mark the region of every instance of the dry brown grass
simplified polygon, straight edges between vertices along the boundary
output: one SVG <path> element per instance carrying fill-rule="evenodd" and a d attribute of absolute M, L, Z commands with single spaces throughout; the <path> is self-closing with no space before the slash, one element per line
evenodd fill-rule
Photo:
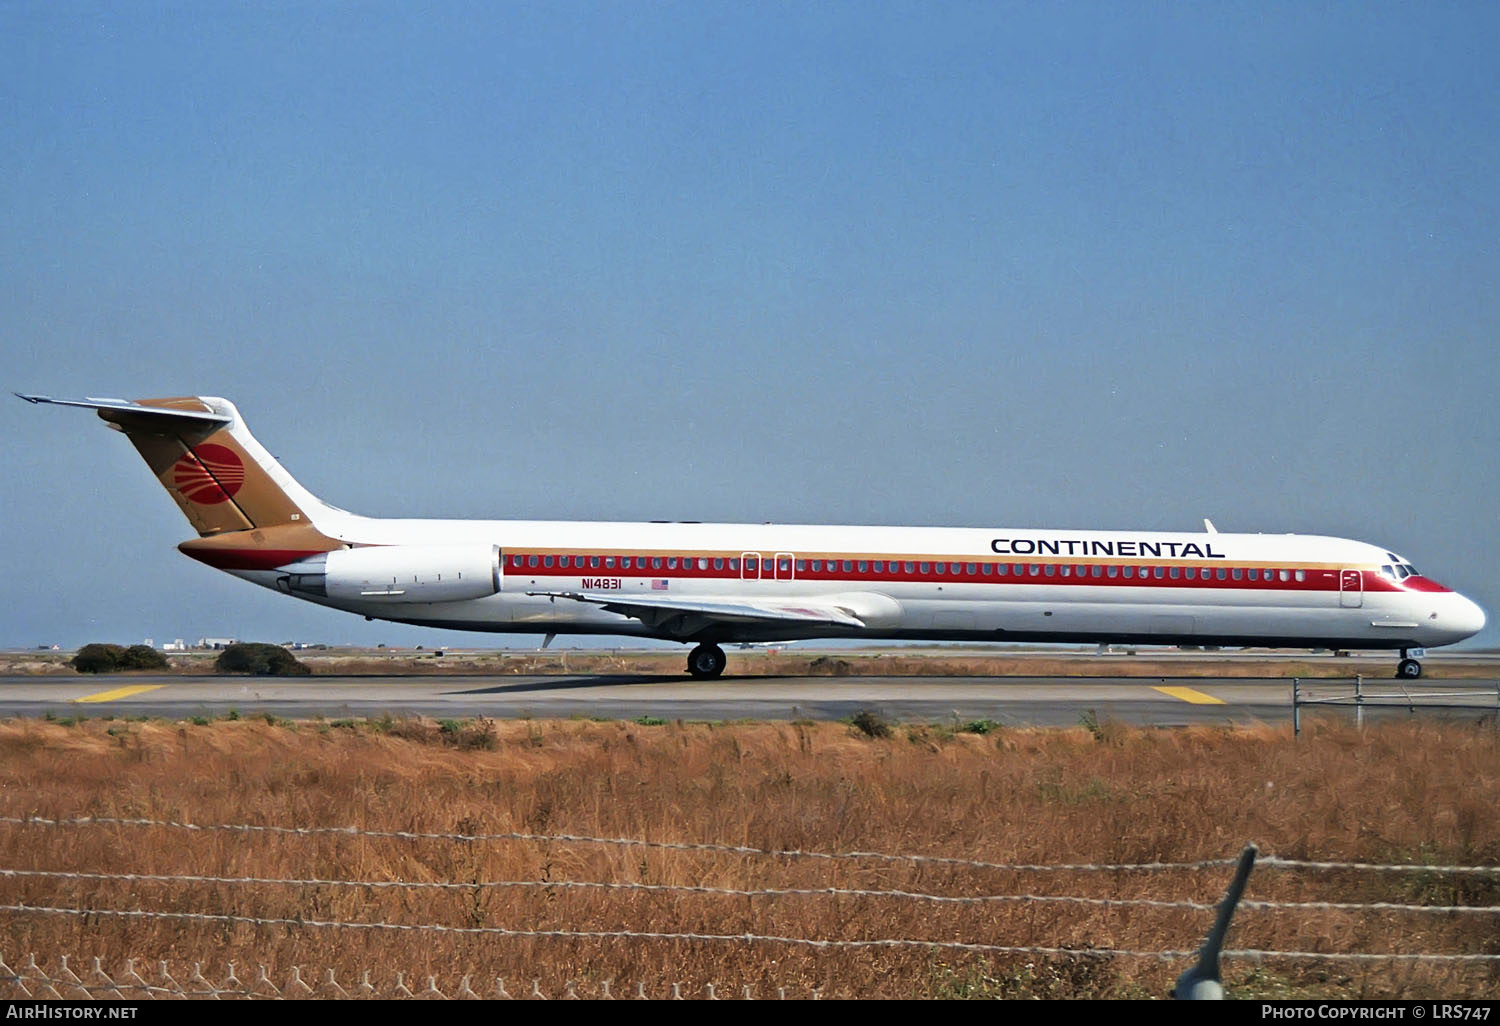
<path fill-rule="evenodd" d="M 1364 730 L 1316 724 L 1297 741 L 1285 730 L 1008 730 L 982 737 L 907 726 L 874 741 L 842 725 L 663 725 L 547 721 L 468 725 L 446 730 L 433 723 L 277 726 L 254 720 L 203 726 L 92 721 L 76 726 L 13 720 L 0 725 L 0 814 L 65 818 L 79 815 L 462 833 L 524 831 L 830 851 L 871 850 L 1026 863 L 1179 861 L 1234 856 L 1247 839 L 1282 857 L 1500 865 L 1500 734 L 1491 728 L 1411 723 Z M 774 993 L 777 986 L 842 996 L 1163 996 L 1184 964 L 1131 959 L 996 957 L 912 950 L 819 951 L 767 944 L 638 940 L 529 939 L 5 914 L 0 954 L 165 958 L 181 964 L 332 968 L 347 982 L 360 972 L 540 980 L 545 991 L 613 978 L 616 994 L 642 980 L 654 994 L 671 981 Z M 1192 950 L 1208 928 L 1207 912 L 1035 905 L 950 906 L 823 895 L 773 898 L 551 890 L 396 891 L 346 888 L 11 879 L 0 881 L 0 903 L 516 928 L 770 934 L 822 938 L 919 938 L 1009 945 Z M 949 867 L 683 852 L 570 843 L 418 841 L 350 836 L 305 837 L 122 827 L 1 826 L 0 866 L 88 871 L 429 881 L 604 880 L 749 888 L 830 887 L 894 888 L 963 895 L 1023 892 L 1216 901 L 1229 870 L 1043 875 Z M 1325 951 L 1500 952 L 1494 917 L 1240 910 L 1231 947 Z M 1500 996 L 1497 969 L 1389 963 L 1363 967 L 1271 961 L 1227 966 L 1232 994 L 1397 997 Z M 1258 870 L 1251 879 L 1250 899 L 1500 904 L 1500 879 Z"/>

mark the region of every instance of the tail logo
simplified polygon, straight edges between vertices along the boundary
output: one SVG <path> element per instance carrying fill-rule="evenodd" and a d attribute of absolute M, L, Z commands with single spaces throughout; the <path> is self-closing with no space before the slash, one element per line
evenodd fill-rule
<path fill-rule="evenodd" d="M 213 444 L 202 444 L 181 457 L 172 467 L 172 480 L 178 491 L 191 502 L 202 505 L 215 505 L 229 500 L 243 485 L 245 477 L 244 465 L 239 456 L 230 448 Z"/>

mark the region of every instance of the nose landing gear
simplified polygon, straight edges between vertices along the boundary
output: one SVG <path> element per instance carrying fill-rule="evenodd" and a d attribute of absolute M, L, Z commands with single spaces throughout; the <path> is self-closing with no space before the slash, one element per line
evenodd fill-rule
<path fill-rule="evenodd" d="M 1421 676 L 1422 670 L 1420 662 L 1408 656 L 1408 650 L 1404 649 L 1400 651 L 1402 657 L 1398 665 L 1396 676 L 1402 679 L 1416 679 Z"/>
<path fill-rule="evenodd" d="M 718 677 L 724 672 L 727 661 L 724 651 L 715 644 L 699 644 L 689 653 L 687 670 L 694 678 L 703 679 Z"/>

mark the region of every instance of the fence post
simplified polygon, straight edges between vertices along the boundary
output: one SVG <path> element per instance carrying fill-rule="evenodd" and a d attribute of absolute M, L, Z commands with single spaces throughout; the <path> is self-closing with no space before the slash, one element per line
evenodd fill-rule
<path fill-rule="evenodd" d="M 1294 732 L 1294 737 L 1300 737 L 1300 712 L 1299 701 L 1300 679 L 1294 677 L 1292 688 L 1292 708 Z"/>
<path fill-rule="evenodd" d="M 1258 850 L 1257 845 L 1249 844 L 1243 849 L 1234 875 L 1219 908 L 1215 923 L 1199 952 L 1198 962 L 1179 977 L 1170 994 L 1174 998 L 1186 1000 L 1223 1000 L 1223 995 L 1219 961 L 1220 953 L 1234 912 L 1241 898 Z"/>
<path fill-rule="evenodd" d="M 1355 691 L 1356 723 L 1357 728 L 1362 729 L 1364 725 L 1363 700 L 1362 689 L 1362 675 L 1356 674 Z"/>

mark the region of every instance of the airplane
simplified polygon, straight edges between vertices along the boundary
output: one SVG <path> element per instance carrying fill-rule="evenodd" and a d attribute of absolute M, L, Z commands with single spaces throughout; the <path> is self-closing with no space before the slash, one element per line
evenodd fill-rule
<path fill-rule="evenodd" d="M 89 408 L 130 440 L 199 534 L 178 549 L 213 568 L 305 601 L 391 622 L 480 632 L 627 635 L 691 643 L 686 669 L 694 678 L 717 678 L 725 669 L 723 645 L 822 638 L 1275 647 L 1400 650 L 1396 677 L 1418 678 L 1422 649 L 1463 641 L 1484 628 L 1486 614 L 1476 603 L 1420 573 L 1405 559 L 1379 546 L 1335 537 L 1218 533 L 1207 519 L 1202 533 L 1033 529 L 412 519 L 369 518 L 331 506 L 309 493 L 251 435 L 234 404 L 218 397 L 62 399 L 16 393 L 27 402 Z"/>

